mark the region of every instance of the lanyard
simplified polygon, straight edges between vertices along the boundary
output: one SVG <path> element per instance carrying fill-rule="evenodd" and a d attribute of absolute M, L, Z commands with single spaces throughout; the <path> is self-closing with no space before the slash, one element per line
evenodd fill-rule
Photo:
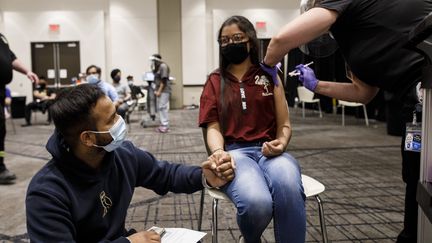
<path fill-rule="evenodd" d="M 244 85 L 242 81 L 239 81 L 240 85 L 240 94 L 241 102 L 242 112 L 245 113 L 246 113 L 247 109 L 246 98 L 245 92 Z"/>

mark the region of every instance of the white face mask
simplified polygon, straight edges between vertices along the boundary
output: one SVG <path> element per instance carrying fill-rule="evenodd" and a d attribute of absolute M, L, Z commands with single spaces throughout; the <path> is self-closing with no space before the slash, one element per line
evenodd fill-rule
<path fill-rule="evenodd" d="M 96 84 L 100 81 L 99 78 L 98 74 L 90 74 L 92 75 L 88 75 L 86 78 L 87 82 L 90 84 Z"/>
<path fill-rule="evenodd" d="M 116 123 L 107 131 L 90 131 L 90 132 L 99 134 L 104 133 L 109 133 L 113 139 L 109 144 L 103 146 L 94 144 L 93 146 L 102 148 L 108 152 L 110 152 L 114 150 L 120 146 L 126 138 L 127 132 L 126 124 L 124 120 L 120 115 Z"/>

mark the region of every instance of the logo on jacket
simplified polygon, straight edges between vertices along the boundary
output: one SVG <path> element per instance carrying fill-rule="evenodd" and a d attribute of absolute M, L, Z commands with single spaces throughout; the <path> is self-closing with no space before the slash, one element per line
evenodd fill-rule
<path fill-rule="evenodd" d="M 100 196 L 100 200 L 103 208 L 104 208 L 103 212 L 103 216 L 101 217 L 105 217 L 105 215 L 109 212 L 107 211 L 111 208 L 112 204 L 112 200 L 108 197 L 104 191 L 102 191 L 99 196 Z"/>
<path fill-rule="evenodd" d="M 260 85 L 264 87 L 265 92 L 262 93 L 262 96 L 270 96 L 274 94 L 271 92 L 269 92 L 269 88 L 270 82 L 266 76 L 264 75 L 258 76 L 260 75 L 256 75 L 255 78 L 255 83 L 256 85 Z"/>

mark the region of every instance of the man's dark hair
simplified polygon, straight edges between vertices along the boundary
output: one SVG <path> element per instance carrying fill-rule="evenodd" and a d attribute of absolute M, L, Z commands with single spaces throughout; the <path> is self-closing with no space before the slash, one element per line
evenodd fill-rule
<path fill-rule="evenodd" d="M 97 86 L 89 84 L 83 84 L 73 87 L 64 89 L 60 92 L 55 101 L 50 107 L 50 114 L 56 127 L 57 131 L 61 133 L 65 139 L 65 140 L 70 146 L 74 147 L 79 140 L 78 136 L 82 131 L 89 130 L 96 130 L 95 123 L 92 117 L 92 110 L 95 106 L 98 100 L 106 94 Z"/>
<path fill-rule="evenodd" d="M 133 76 L 131 75 L 129 75 L 125 78 L 128 80 L 134 79 L 133 78 Z"/>
<path fill-rule="evenodd" d="M 110 75 L 113 80 L 115 76 L 120 72 L 121 72 L 121 70 L 116 68 L 117 69 L 113 69 L 110 74 Z"/>
<path fill-rule="evenodd" d="M 160 54 L 153 54 L 152 56 L 157 58 L 161 60 L 162 58 Z"/>
<path fill-rule="evenodd" d="M 259 64 L 258 49 L 259 51 L 258 44 L 258 40 L 257 36 L 256 31 L 252 23 L 246 18 L 242 16 L 232 16 L 226 20 L 221 26 L 218 33 L 218 41 L 221 37 L 221 34 L 224 27 L 234 24 L 236 24 L 241 31 L 244 32 L 249 39 L 250 47 L 249 56 L 253 64 Z M 219 46 L 219 66 L 221 73 L 225 73 L 226 69 L 230 63 L 221 53 L 221 46 Z"/>
<path fill-rule="evenodd" d="M 101 68 L 95 65 L 91 65 L 89 66 L 88 66 L 86 70 L 86 74 L 88 74 L 90 69 L 92 68 L 96 68 L 96 71 L 100 76 L 101 72 Z"/>

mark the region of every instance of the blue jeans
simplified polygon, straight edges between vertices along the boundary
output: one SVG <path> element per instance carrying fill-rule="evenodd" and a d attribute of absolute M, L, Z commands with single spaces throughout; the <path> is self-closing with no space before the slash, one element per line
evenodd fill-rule
<path fill-rule="evenodd" d="M 233 202 L 237 209 L 237 222 L 246 243 L 251 243 L 260 242 L 260 238 L 263 232 L 274 217 L 274 232 L 276 242 L 285 243 L 304 243 L 306 230 L 305 196 L 301 178 L 301 174 L 298 162 L 288 153 L 284 153 L 276 157 L 266 157 L 261 154 L 261 144 L 241 144 L 235 143 L 227 146 L 227 150 L 236 163 L 235 178 L 221 189 Z"/>

